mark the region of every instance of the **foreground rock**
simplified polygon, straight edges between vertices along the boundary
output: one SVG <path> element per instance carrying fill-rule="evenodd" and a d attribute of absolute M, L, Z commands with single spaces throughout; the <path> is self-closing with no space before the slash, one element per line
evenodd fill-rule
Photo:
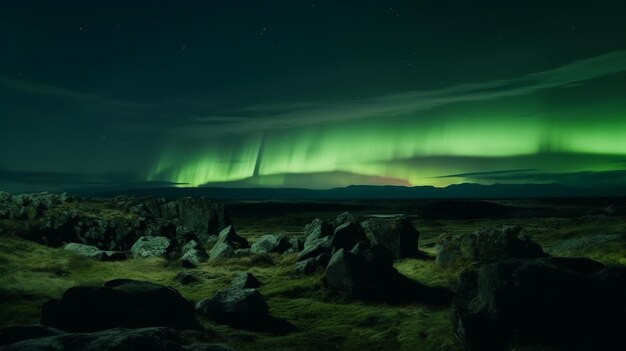
<path fill-rule="evenodd" d="M 234 287 L 218 290 L 214 297 L 199 301 L 196 305 L 196 309 L 200 314 L 218 322 L 240 327 L 257 327 L 269 318 L 269 308 L 262 296 L 257 290 L 253 289 Z"/>
<path fill-rule="evenodd" d="M 117 261 L 127 259 L 127 254 L 123 252 L 117 251 L 105 251 L 101 250 L 96 247 L 77 243 L 69 243 L 64 246 L 64 250 L 70 251 L 78 255 L 101 261 Z"/>
<path fill-rule="evenodd" d="M 527 237 L 521 234 L 523 228 L 519 226 L 504 226 L 499 229 L 495 228 L 483 229 L 467 235 L 452 236 L 448 235 L 441 237 L 438 241 L 435 247 L 437 253 L 436 260 L 437 264 L 442 266 L 455 264 L 461 262 L 476 262 L 495 261 L 510 258 L 536 258 L 546 256 L 541 247 Z"/>
<path fill-rule="evenodd" d="M 165 256 L 170 246 L 170 241 L 168 238 L 159 236 L 149 237 L 144 236 L 139 238 L 135 244 L 131 248 L 131 253 L 134 258 L 144 258 L 161 257 Z"/>
<path fill-rule="evenodd" d="M 524 346 L 539 345 L 566 350 L 619 350 L 623 345 L 622 334 L 626 327 L 624 317 L 626 313 L 626 267 L 606 267 L 592 260 L 579 258 L 541 258 L 537 259 L 511 259 L 484 265 L 478 269 L 465 271 L 459 276 L 459 291 L 453 305 L 453 321 L 455 334 L 467 351 L 479 350 L 484 351 L 509 350 Z"/>
<path fill-rule="evenodd" d="M 120 279 L 106 282 L 103 287 L 93 286 L 78 286 L 66 290 L 61 299 L 54 299 L 44 303 L 41 320 L 42 324 L 66 331 L 79 332 L 96 331 L 119 327 L 135 328 L 157 326 L 164 326 L 179 329 L 192 329 L 199 328 L 194 315 L 193 306 L 174 289 L 149 282 Z"/>
<path fill-rule="evenodd" d="M 254 289 L 231 286 L 231 287 L 219 290 L 212 298 L 203 299 L 196 304 L 196 311 L 203 316 L 209 319 L 238 328 L 274 333 L 275 334 L 286 334 L 296 329 L 291 324 L 284 320 L 270 316 L 269 307 L 260 293 Z"/>
<path fill-rule="evenodd" d="M 419 233 L 407 218 L 402 216 L 390 218 L 372 218 L 365 221 L 361 224 L 365 232 L 365 234 L 370 244 L 377 244 L 382 245 L 390 251 L 395 259 L 402 258 L 413 258 L 419 255 L 418 247 Z"/>
<path fill-rule="evenodd" d="M 110 351 L 133 350 L 168 351 L 233 351 L 233 349 L 225 345 L 219 344 L 195 343 L 186 343 L 175 329 L 159 327 L 152 328 L 130 329 L 119 328 L 90 333 L 56 333 L 49 335 L 33 335 L 33 338 L 24 339 L 2 348 L 3 351 L 74 351 L 78 350 L 89 351 Z"/>

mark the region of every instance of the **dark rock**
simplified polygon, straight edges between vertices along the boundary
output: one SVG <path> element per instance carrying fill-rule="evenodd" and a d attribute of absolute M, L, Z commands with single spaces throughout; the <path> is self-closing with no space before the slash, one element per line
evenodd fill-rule
<path fill-rule="evenodd" d="M 357 222 L 346 221 L 335 229 L 330 243 L 330 247 L 335 250 L 341 249 L 341 248 L 349 250 L 355 246 L 358 242 L 366 240 L 364 232 L 362 227 Z"/>
<path fill-rule="evenodd" d="M 148 237 L 144 236 L 139 238 L 135 244 L 131 248 L 131 253 L 134 258 L 142 258 L 161 257 L 166 255 L 167 251 L 170 246 L 170 239 L 163 237 Z"/>
<path fill-rule="evenodd" d="M 52 336 L 64 333 L 60 330 L 40 325 L 28 325 L 26 326 L 11 326 L 0 328 L 0 347 L 15 343 L 24 340 Z"/>
<path fill-rule="evenodd" d="M 268 319 L 269 315 L 269 308 L 262 296 L 256 289 L 244 289 L 231 287 L 219 290 L 212 298 L 199 301 L 196 305 L 196 309 L 200 314 L 218 322 L 240 327 L 254 327 Z"/>
<path fill-rule="evenodd" d="M 66 333 L 25 340 L 14 343 L 2 349 L 6 351 L 115 351 L 138 350 L 163 351 L 234 351 L 230 347 L 220 344 L 193 343 L 185 346 L 184 341 L 175 329 L 154 327 L 152 328 L 128 329 L 118 328 L 90 333 Z"/>
<path fill-rule="evenodd" d="M 534 345 L 543 345 L 566 350 L 618 350 L 623 346 L 622 333 L 626 325 L 623 317 L 626 313 L 626 267 L 615 267 L 605 268 L 602 264 L 588 259 L 576 258 L 547 258 L 521 259 L 517 258 L 486 264 L 475 270 L 466 270 L 459 277 L 459 291 L 453 305 L 453 322 L 455 334 L 466 350 L 473 351 L 509 350 L 518 347 Z"/>
<path fill-rule="evenodd" d="M 416 257 L 419 255 L 418 247 L 419 233 L 405 216 L 399 216 L 392 218 L 371 218 L 365 221 L 361 224 L 365 232 L 366 237 L 372 245 L 377 244 L 385 246 L 393 255 L 394 259 Z"/>
<path fill-rule="evenodd" d="M 289 239 L 283 235 L 270 234 L 263 236 L 253 243 L 250 249 L 251 253 L 259 254 L 268 253 L 283 253 L 288 250 L 291 246 Z"/>
<path fill-rule="evenodd" d="M 194 329 L 198 327 L 194 316 L 193 307 L 175 289 L 147 282 L 131 280 L 119 279 L 105 283 L 104 287 L 86 286 L 78 286 L 66 290 L 61 299 L 54 299 L 45 303 L 42 309 L 42 324 L 67 331 L 78 332 L 96 331 L 118 327 L 136 328 L 154 326 L 165 326 L 180 329 Z"/>
<path fill-rule="evenodd" d="M 247 240 L 237 234 L 232 225 L 225 228 L 219 233 L 218 240 L 216 244 L 224 243 L 234 249 L 251 248 Z"/>
<path fill-rule="evenodd" d="M 367 274 L 362 261 L 359 256 L 357 256 L 343 249 L 339 249 L 332 257 L 326 268 L 326 279 L 329 285 L 334 288 L 352 295 L 359 294 L 364 285 Z"/>
<path fill-rule="evenodd" d="M 546 256 L 541 247 L 525 236 L 520 234 L 523 228 L 517 226 L 504 226 L 500 229 L 490 228 L 491 229 L 480 230 L 468 235 L 454 236 L 444 236 L 440 238 L 435 246 L 437 254 L 436 262 L 440 265 L 450 265 L 459 262 L 474 262 L 495 261 L 510 258 L 534 258 Z"/>
<path fill-rule="evenodd" d="M 173 279 L 173 282 L 178 283 L 184 285 L 189 285 L 197 283 L 200 281 L 194 274 L 187 272 L 178 272 Z"/>
<path fill-rule="evenodd" d="M 260 281 L 251 273 L 241 273 L 234 278 L 231 283 L 231 287 L 243 289 L 258 288 L 262 285 Z"/>

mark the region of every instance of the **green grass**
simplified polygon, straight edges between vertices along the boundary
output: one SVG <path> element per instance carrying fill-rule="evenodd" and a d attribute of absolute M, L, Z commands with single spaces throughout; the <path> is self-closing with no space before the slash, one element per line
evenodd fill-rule
<path fill-rule="evenodd" d="M 282 336 L 238 330 L 202 320 L 208 334 L 241 350 L 386 350 L 390 349 L 409 350 L 455 350 L 450 328 L 448 307 L 433 308 L 417 304 L 400 306 L 354 302 L 325 289 L 322 283 L 322 271 L 310 276 L 297 275 L 292 271 L 296 255 L 262 257 L 248 257 L 202 265 L 193 271 L 202 279 L 201 283 L 188 286 L 172 283 L 173 276 L 183 269 L 162 259 L 129 260 L 121 262 L 100 262 L 80 257 L 60 249 L 51 248 L 11 236 L 3 236 L 0 245 L 0 326 L 35 323 L 39 320 L 40 307 L 47 299 L 60 297 L 65 289 L 76 285 L 99 284 L 114 278 L 128 278 L 145 280 L 176 287 L 185 298 L 195 301 L 211 296 L 219 289 L 228 285 L 236 273 L 250 271 L 264 283 L 260 290 L 267 300 L 273 315 L 287 320 L 296 326 L 298 331 Z M 402 260 L 397 267 L 404 273 L 415 278 L 426 278 L 434 263 L 414 260 Z M 449 281 L 448 275 L 435 273 L 432 282 L 438 284 Z"/>

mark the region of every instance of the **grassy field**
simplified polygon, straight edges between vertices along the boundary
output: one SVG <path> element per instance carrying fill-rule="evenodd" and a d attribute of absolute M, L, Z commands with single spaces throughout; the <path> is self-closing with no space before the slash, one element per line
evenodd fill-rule
<path fill-rule="evenodd" d="M 116 278 L 130 278 L 150 281 L 175 287 L 188 299 L 195 301 L 212 296 L 215 291 L 228 285 L 235 274 L 242 272 L 252 272 L 265 284 L 259 289 L 268 302 L 272 315 L 285 319 L 298 328 L 296 332 L 281 336 L 240 330 L 201 320 L 207 331 L 204 335 L 195 334 L 190 337 L 226 343 L 240 350 L 459 350 L 452 336 L 449 306 L 429 306 L 421 304 L 391 305 L 357 302 L 336 294 L 324 287 L 322 271 L 308 277 L 293 273 L 295 255 L 261 255 L 203 264 L 192 270 L 201 279 L 200 283 L 186 286 L 173 283 L 172 278 L 183 269 L 176 263 L 160 259 L 129 260 L 120 262 L 100 262 L 80 257 L 60 249 L 51 248 L 21 239 L 8 231 L 4 232 L 0 240 L 0 326 L 38 323 L 41 304 L 51 298 L 59 297 L 65 289 L 76 285 L 93 284 L 99 285 L 108 280 Z M 519 224 L 524 226 L 528 234 L 548 251 L 565 240 L 593 234 L 626 234 L 626 219 L 620 216 L 567 218 L 521 218 L 470 220 L 414 220 L 414 224 L 421 232 L 420 244 L 423 251 L 433 254 L 432 244 L 440 234 L 466 234 L 476 229 L 505 224 Z M 338 213 L 317 213 L 281 221 L 280 216 L 266 219 L 267 226 L 257 218 L 233 217 L 234 222 L 242 235 L 252 240 L 263 234 L 274 232 L 297 234 L 302 230 L 301 224 L 316 216 L 333 216 Z M 454 288 L 458 269 L 441 269 L 431 260 L 406 259 L 395 262 L 396 268 L 402 273 L 427 285 Z M 567 255 L 589 257 L 607 264 L 626 264 L 626 247 L 623 240 L 609 242 L 591 247 L 583 247 Z"/>

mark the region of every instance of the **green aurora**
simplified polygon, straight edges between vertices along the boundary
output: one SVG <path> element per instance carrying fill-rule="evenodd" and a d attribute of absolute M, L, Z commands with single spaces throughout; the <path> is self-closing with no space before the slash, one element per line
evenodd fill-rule
<path fill-rule="evenodd" d="M 279 116 L 264 117 L 265 124 L 273 118 L 293 124 L 317 113 L 334 116 L 321 123 L 304 123 L 301 127 L 279 128 L 219 136 L 208 134 L 205 142 L 199 134 L 193 144 L 168 146 L 149 176 L 149 180 L 168 180 L 183 186 L 217 185 L 230 186 L 285 186 L 319 188 L 360 184 L 432 185 L 440 187 L 463 182 L 490 184 L 496 182 L 527 182 L 528 179 L 507 179 L 472 178 L 472 173 L 520 170 L 556 174 L 615 171 L 623 170 L 626 157 L 626 101 L 621 90 L 613 88 L 621 83 L 626 87 L 626 53 L 620 52 L 569 64 L 550 71 L 532 74 L 518 79 L 382 98 L 377 101 L 364 101 L 311 111 L 306 109 Z M 602 98 L 585 99 L 592 94 L 596 95 L 603 92 Z M 551 178 L 534 182 L 552 182 Z"/>
<path fill-rule="evenodd" d="M 0 189 L 15 193 L 42 191 L 112 192 L 133 189 L 173 187 L 286 187 L 324 189 L 354 185 L 445 186 L 462 183 L 560 184 L 576 188 L 626 189 L 626 3 L 612 0 L 561 2 L 532 1 L 394 0 L 379 1 L 331 0 L 261 2 L 248 0 L 175 2 L 156 0 L 90 2 L 26 0 L 0 4 L 0 145 Z"/>

